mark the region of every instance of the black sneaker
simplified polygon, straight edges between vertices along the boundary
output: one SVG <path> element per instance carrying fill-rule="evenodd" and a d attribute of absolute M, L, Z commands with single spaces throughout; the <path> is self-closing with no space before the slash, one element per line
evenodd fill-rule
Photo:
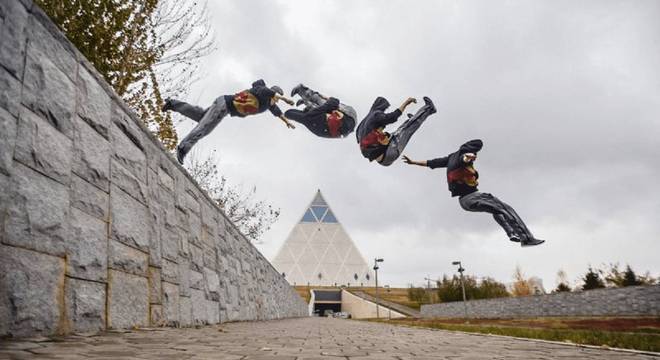
<path fill-rule="evenodd" d="M 521 242 L 521 238 L 517 235 L 512 235 L 509 237 L 510 241 L 515 242 L 521 243 L 519 242 Z"/>
<path fill-rule="evenodd" d="M 425 96 L 423 99 L 426 105 L 430 107 L 430 110 L 431 114 L 438 112 L 434 104 L 430 98 Z"/>
<path fill-rule="evenodd" d="M 164 112 L 168 111 L 173 109 L 173 106 L 170 98 L 166 98 L 168 99 L 165 99 L 165 102 L 161 110 Z"/>
<path fill-rule="evenodd" d="M 176 152 L 177 157 L 177 161 L 182 165 L 184 164 L 184 159 L 186 155 L 186 153 L 184 152 L 182 147 L 178 146 L 177 147 Z"/>
<path fill-rule="evenodd" d="M 521 243 L 521 247 L 527 247 L 539 245 L 545 242 L 545 240 L 542 240 L 533 238 L 525 241 L 523 241 Z"/>
<path fill-rule="evenodd" d="M 292 97 L 299 93 L 306 88 L 302 83 L 297 85 L 291 90 L 291 97 Z"/>

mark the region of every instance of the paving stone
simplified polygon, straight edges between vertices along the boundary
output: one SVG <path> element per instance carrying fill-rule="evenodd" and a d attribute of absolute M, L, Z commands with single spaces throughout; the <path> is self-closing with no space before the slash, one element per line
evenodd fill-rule
<path fill-rule="evenodd" d="M 6 110 L 0 107 L 0 174 L 10 175 L 12 166 L 12 160 L 14 151 L 17 127 L 17 118 Z M 2 69 L 0 67 L 0 74 L 2 73 Z M 0 81 L 0 87 L 2 86 L 1 79 Z"/>
<path fill-rule="evenodd" d="M 178 265 L 179 273 L 178 271 L 179 277 L 179 292 L 181 296 L 190 296 L 191 275 L 192 271 L 191 269 L 190 262 L 186 259 L 180 257 Z"/>
<path fill-rule="evenodd" d="M 204 291 L 206 288 L 206 283 L 203 274 L 199 272 L 195 271 L 190 271 L 190 288 Z"/>
<path fill-rule="evenodd" d="M 153 267 L 149 267 L 149 295 L 151 304 L 160 304 L 162 301 L 162 294 L 161 269 Z"/>
<path fill-rule="evenodd" d="M 101 283 L 70 278 L 66 278 L 66 313 L 69 320 L 70 331 L 79 332 L 91 332 L 100 331 L 105 329 L 105 321 L 106 289 L 106 285 Z"/>
<path fill-rule="evenodd" d="M 149 299 L 147 278 L 121 272 L 114 270 L 109 270 L 108 305 L 108 327 L 113 328 L 130 328 L 136 326 L 149 326 Z"/>
<path fill-rule="evenodd" d="M 75 208 L 72 208 L 69 223 L 69 232 L 66 238 L 67 258 L 68 263 L 67 270 L 67 275 L 89 280 L 102 281 L 107 281 L 107 262 L 108 254 L 107 223 L 91 216 Z"/>
<path fill-rule="evenodd" d="M 109 194 L 101 190 L 97 187 L 91 184 L 85 180 L 74 174 L 71 178 L 71 183 L 70 202 L 72 207 L 82 211 L 89 215 L 104 221 L 109 221 Z"/>
<path fill-rule="evenodd" d="M 177 284 L 173 284 L 166 282 L 162 282 L 162 289 L 163 295 L 162 299 L 163 305 L 163 315 L 165 323 L 171 326 L 176 326 L 179 322 L 179 288 Z"/>
<path fill-rule="evenodd" d="M 98 133 L 90 124 L 86 122 L 79 117 L 74 117 L 74 123 L 75 127 L 73 147 L 74 148 L 73 159 L 73 172 L 82 178 L 106 192 L 109 192 L 110 174 L 110 163 L 111 149 L 110 144 L 107 138 Z"/>
<path fill-rule="evenodd" d="M 0 43 L 0 65 L 9 71 L 14 78 L 20 79 L 23 73 L 23 60 L 25 57 L 26 33 L 25 29 L 28 21 L 28 11 L 19 1 L 2 1 L 0 4 L 0 38 L 3 40 Z"/>
<path fill-rule="evenodd" d="M 139 180 L 128 170 L 123 167 L 117 160 L 113 160 L 111 164 L 111 179 L 112 183 L 141 203 L 147 206 L 147 200 L 146 196 L 147 192 L 147 187 L 146 183 Z"/>
<path fill-rule="evenodd" d="M 149 251 L 149 215 L 147 207 L 113 185 L 111 189 L 110 204 L 111 202 L 111 229 L 110 234 L 112 239 L 136 248 L 146 253 Z"/>
<path fill-rule="evenodd" d="M 57 66 L 70 67 L 70 64 L 57 64 L 53 62 L 59 59 L 71 59 L 71 56 L 49 57 L 47 53 L 50 47 L 47 42 L 51 35 L 45 35 L 44 40 L 37 36 L 31 37 L 28 48 L 22 95 L 22 103 L 28 108 L 46 120 L 61 132 L 68 137 L 73 137 L 73 117 L 75 105 L 76 88 L 72 80 Z M 74 59 L 73 64 L 74 69 L 77 64 Z M 76 70 L 71 70 L 74 74 Z"/>
<path fill-rule="evenodd" d="M 165 281 L 179 285 L 180 282 L 179 267 L 178 263 L 163 259 L 163 263 L 161 276 L 163 281 Z"/>
<path fill-rule="evenodd" d="M 165 324 L 165 319 L 163 316 L 163 307 L 160 305 L 159 305 L 154 304 L 150 305 L 150 325 L 153 326 L 164 326 Z"/>
<path fill-rule="evenodd" d="M 64 290 L 64 276 L 65 268 L 64 259 L 10 246 L 0 245 L 0 290 L 0 323 L 0 336 L 32 336 L 40 334 L 51 335 L 63 330 Z"/>
<path fill-rule="evenodd" d="M 147 172 L 146 157 L 143 151 L 144 136 L 139 128 L 130 117 L 123 112 L 117 105 L 113 105 L 112 120 L 113 124 L 110 129 L 111 140 L 114 151 L 113 157 L 140 181 L 146 184 L 147 180 Z"/>
<path fill-rule="evenodd" d="M 67 39 L 50 21 L 46 22 L 38 16 L 44 13 L 35 10 L 28 18 L 27 27 L 28 46 L 27 44 L 27 56 L 30 56 L 32 52 L 38 51 L 44 59 L 49 59 L 57 69 L 58 69 L 71 81 L 75 81 L 77 77 L 78 61 L 74 52 L 74 48 L 69 41 L 60 41 Z M 75 97 L 70 100 L 76 101 Z M 26 76 L 28 71 L 26 68 Z"/>
<path fill-rule="evenodd" d="M 110 240 L 108 243 L 108 267 L 117 270 L 144 277 L 147 277 L 148 267 L 148 255 L 141 251 L 114 240 Z"/>
<path fill-rule="evenodd" d="M 15 163 L 10 185 L 5 187 L 9 190 L 2 205 L 6 210 L 0 214 L 0 221 L 4 226 L 5 234 L 0 234 L 3 243 L 31 249 L 58 256 L 64 256 L 66 247 L 65 238 L 68 226 L 66 222 L 68 217 L 69 209 L 69 192 L 66 187 L 20 164 Z"/>
<path fill-rule="evenodd" d="M 200 325 L 209 324 L 209 316 L 207 310 L 207 304 L 203 290 L 191 289 L 191 299 L 192 307 L 193 325 Z"/>
<path fill-rule="evenodd" d="M 190 297 L 180 296 L 179 299 L 179 322 L 181 326 L 193 326 L 192 305 L 192 301 Z"/>
<path fill-rule="evenodd" d="M 15 159 L 25 165 L 65 185 L 69 184 L 72 165 L 72 141 L 48 122 L 27 109 L 23 108 L 20 114 L 17 131 L 17 138 L 22 139 L 16 145 L 14 156 Z"/>
<path fill-rule="evenodd" d="M 161 236 L 162 256 L 166 259 L 176 261 L 179 256 L 180 239 L 178 233 L 170 230 L 166 228 L 162 228 L 160 232 Z"/>
<path fill-rule="evenodd" d="M 79 68 L 78 86 L 78 112 L 80 116 L 89 126 L 106 139 L 109 139 L 109 130 L 111 119 L 111 101 L 110 97 L 95 77 L 91 75 L 87 69 L 83 67 Z"/>

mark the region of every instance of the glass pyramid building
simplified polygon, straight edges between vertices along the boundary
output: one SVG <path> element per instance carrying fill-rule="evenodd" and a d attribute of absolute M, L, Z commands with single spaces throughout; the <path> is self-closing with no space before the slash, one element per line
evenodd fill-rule
<path fill-rule="evenodd" d="M 319 189 L 312 201 L 305 211 L 301 219 L 294 227 L 272 262 L 274 266 L 288 281 L 292 285 L 339 286 L 373 286 L 374 279 L 372 271 L 322 195 Z"/>

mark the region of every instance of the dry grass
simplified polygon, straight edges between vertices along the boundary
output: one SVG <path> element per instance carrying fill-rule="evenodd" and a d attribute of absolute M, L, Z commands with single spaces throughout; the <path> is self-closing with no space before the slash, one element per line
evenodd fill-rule
<path fill-rule="evenodd" d="M 386 322 L 393 324 L 470 332 L 501 335 L 548 340 L 590 345 L 614 347 L 656 352 L 660 352 L 660 318 L 543 318 L 521 319 L 470 319 L 468 324 L 464 319 L 394 319 Z"/>

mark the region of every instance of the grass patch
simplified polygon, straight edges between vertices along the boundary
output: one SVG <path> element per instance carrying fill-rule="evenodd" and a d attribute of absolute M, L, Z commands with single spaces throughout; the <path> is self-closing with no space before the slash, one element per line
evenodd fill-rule
<path fill-rule="evenodd" d="M 540 328 L 510 325 L 472 324 L 461 324 L 430 320 L 369 320 L 399 325 L 405 325 L 454 331 L 511 336 L 523 338 L 538 339 L 588 345 L 613 347 L 656 352 L 660 352 L 660 335 L 657 328 L 646 328 L 641 331 L 630 332 L 624 331 L 608 331 L 588 329 L 575 329 L 565 328 L 566 324 L 561 327 Z"/>

